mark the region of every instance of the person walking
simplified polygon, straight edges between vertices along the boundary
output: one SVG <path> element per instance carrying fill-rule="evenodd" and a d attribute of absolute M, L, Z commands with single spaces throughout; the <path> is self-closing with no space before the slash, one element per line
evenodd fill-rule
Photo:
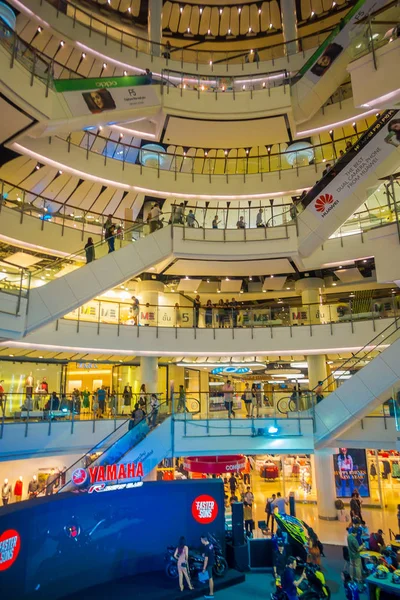
<path fill-rule="evenodd" d="M 237 486 L 237 480 L 234 474 L 232 473 L 228 481 L 230 489 L 231 495 L 232 497 L 233 495 L 234 497 Z"/>
<path fill-rule="evenodd" d="M 242 217 L 241 215 L 236 225 L 237 227 L 237 229 L 245 229 L 246 227 L 246 226 L 243 215 Z"/>
<path fill-rule="evenodd" d="M 209 590 L 209 594 L 204 596 L 204 598 L 209 599 L 213 599 L 214 597 L 213 567 L 215 563 L 214 550 L 213 546 L 210 542 L 207 536 L 201 536 L 201 543 L 205 546 L 204 553 L 203 573 L 208 572 Z"/>
<path fill-rule="evenodd" d="M 273 571 L 275 579 L 279 579 L 282 580 L 283 574 L 285 570 L 287 563 L 287 556 L 284 545 L 283 540 L 279 539 L 277 543 L 277 548 L 273 554 Z"/>
<path fill-rule="evenodd" d="M 254 523 L 253 518 L 253 508 L 252 504 L 249 504 L 245 501 L 243 504 L 244 521 L 246 536 L 249 538 L 253 537 L 252 536 L 253 527 Z"/>
<path fill-rule="evenodd" d="M 184 585 L 183 578 L 184 576 L 190 590 L 194 589 L 191 583 L 188 571 L 188 565 L 189 551 L 184 537 L 182 536 L 179 540 L 178 545 L 174 553 L 174 557 L 177 561 L 179 585 L 181 591 L 184 591 Z"/>
<path fill-rule="evenodd" d="M 152 207 L 147 216 L 147 221 L 149 224 L 150 229 L 150 233 L 152 233 L 156 231 L 156 230 L 160 228 L 160 220 L 161 210 L 158 204 L 156 202 Z"/>
<path fill-rule="evenodd" d="M 185 386 L 181 385 L 179 387 L 179 396 L 177 408 L 177 412 L 187 412 L 186 403 L 186 396 L 185 392 L 184 387 Z"/>
<path fill-rule="evenodd" d="M 85 249 L 86 259 L 86 263 L 88 264 L 93 261 L 95 260 L 95 249 L 94 245 L 93 240 L 90 236 L 84 248 Z"/>
<path fill-rule="evenodd" d="M 256 226 L 257 228 L 261 228 L 265 227 L 263 220 L 263 210 L 264 209 L 260 208 L 257 214 L 256 221 Z"/>
<path fill-rule="evenodd" d="M 251 465 L 250 460 L 247 456 L 245 460 L 245 465 L 243 473 L 243 483 L 246 485 L 250 485 L 251 481 L 251 470 L 252 466 Z"/>
<path fill-rule="evenodd" d="M 106 233 L 106 238 L 108 245 L 108 253 L 111 253 L 115 251 L 115 226 L 112 224 Z"/>
<path fill-rule="evenodd" d="M 227 380 L 226 384 L 223 386 L 222 390 L 224 394 L 224 403 L 226 408 L 228 412 L 228 418 L 231 419 L 233 415 L 234 419 L 235 417 L 235 412 L 233 409 L 233 395 L 234 389 L 231 383 L 231 380 Z"/>
<path fill-rule="evenodd" d="M 196 220 L 195 215 L 192 209 L 189 209 L 189 212 L 186 218 L 186 223 L 188 227 L 193 228 L 195 227 L 195 222 Z"/>

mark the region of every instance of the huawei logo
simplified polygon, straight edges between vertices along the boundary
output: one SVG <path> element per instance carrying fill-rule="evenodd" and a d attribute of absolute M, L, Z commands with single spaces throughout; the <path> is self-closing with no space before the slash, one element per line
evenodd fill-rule
<path fill-rule="evenodd" d="M 315 207 L 316 211 L 323 213 L 325 209 L 326 209 L 327 205 L 331 205 L 333 203 L 334 199 L 332 195 L 330 194 L 323 194 L 316 200 Z"/>

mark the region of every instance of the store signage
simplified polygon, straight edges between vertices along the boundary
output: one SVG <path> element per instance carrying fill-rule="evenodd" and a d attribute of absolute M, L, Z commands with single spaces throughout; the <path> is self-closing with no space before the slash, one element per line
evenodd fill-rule
<path fill-rule="evenodd" d="M 245 467 L 246 461 L 246 457 L 239 455 L 227 457 L 222 456 L 212 457 L 193 457 L 185 459 L 183 465 L 184 469 L 190 472 L 195 473 L 218 474 L 236 472 L 242 471 Z"/>
<path fill-rule="evenodd" d="M 72 483 L 76 486 L 80 487 L 90 483 L 91 485 L 104 482 L 112 482 L 127 479 L 139 479 L 143 477 L 143 465 L 141 461 L 136 463 L 117 464 L 105 465 L 107 466 L 100 465 L 86 468 L 88 469 L 80 468 L 73 471 L 71 478 Z M 95 491 L 100 491 L 96 489 Z"/>
<path fill-rule="evenodd" d="M 124 489 L 130 489 L 143 486 L 142 480 L 137 482 L 132 482 L 121 484 L 115 484 L 97 483 L 93 485 L 88 489 L 88 493 L 90 494 L 95 492 L 98 493 L 121 490 Z"/>
<path fill-rule="evenodd" d="M 223 373 L 228 374 L 239 374 L 250 373 L 251 369 L 247 367 L 241 367 L 226 366 L 222 367 L 218 367 L 211 370 L 211 374 L 219 374 Z"/>
<path fill-rule="evenodd" d="M 11 567 L 17 558 L 20 551 L 21 544 L 20 535 L 16 530 L 10 529 L 4 532 L 0 537 L 0 571 L 4 571 Z"/>
<path fill-rule="evenodd" d="M 193 517 L 197 522 L 205 525 L 209 524 L 215 520 L 218 514 L 218 505 L 215 499 L 209 495 L 199 495 L 193 502 L 192 505 L 192 513 Z"/>
<path fill-rule="evenodd" d="M 77 363 L 77 367 L 79 368 L 86 369 L 99 369 L 98 364 L 94 363 Z"/>

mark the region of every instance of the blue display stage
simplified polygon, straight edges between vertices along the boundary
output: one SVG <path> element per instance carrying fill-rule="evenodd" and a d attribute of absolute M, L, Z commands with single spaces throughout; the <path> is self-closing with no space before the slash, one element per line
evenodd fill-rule
<path fill-rule="evenodd" d="M 201 548 L 201 536 L 210 533 L 218 540 L 224 550 L 224 499 L 222 482 L 215 480 L 190 480 L 169 482 L 146 482 L 140 487 L 93 493 L 65 493 L 10 505 L 0 509 L 0 586 L 3 594 L 15 599 L 56 599 L 80 592 L 94 586 L 113 586 L 112 594 L 115 598 L 114 586 L 123 588 L 129 577 L 129 597 L 133 595 L 136 579 L 140 583 L 145 572 L 149 584 L 159 586 L 172 594 L 167 597 L 174 598 L 173 586 L 166 576 L 158 576 L 165 568 L 164 559 L 168 545 L 177 544 L 180 536 L 185 536 L 189 547 Z"/>
<path fill-rule="evenodd" d="M 133 578 L 126 578 L 103 585 L 98 585 L 85 590 L 84 594 L 85 600 L 90 599 L 107 599 L 112 598 L 118 600 L 135 598 L 135 600 L 175 600 L 182 599 L 189 600 L 201 597 L 207 592 L 207 586 L 193 582 L 196 587 L 194 591 L 187 590 L 180 592 L 177 582 L 172 582 L 166 578 L 164 572 L 152 572 L 138 575 Z M 232 569 L 222 578 L 214 578 L 216 592 L 229 587 L 242 583 L 245 579 L 245 574 Z M 65 598 L 65 600 L 82 600 L 82 592 L 78 592 Z"/>

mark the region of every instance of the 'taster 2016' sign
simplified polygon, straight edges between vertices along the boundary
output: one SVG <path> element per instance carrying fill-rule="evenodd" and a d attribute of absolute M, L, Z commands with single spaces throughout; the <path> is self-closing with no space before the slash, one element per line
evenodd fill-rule
<path fill-rule="evenodd" d="M 4 532 L 0 537 L 0 571 L 4 571 L 11 567 L 17 558 L 20 551 L 21 542 L 19 533 L 15 530 L 9 529 Z"/>
<path fill-rule="evenodd" d="M 208 495 L 200 495 L 193 501 L 192 506 L 192 515 L 197 522 L 205 525 L 209 524 L 215 520 L 218 514 L 218 505 L 214 498 Z"/>

